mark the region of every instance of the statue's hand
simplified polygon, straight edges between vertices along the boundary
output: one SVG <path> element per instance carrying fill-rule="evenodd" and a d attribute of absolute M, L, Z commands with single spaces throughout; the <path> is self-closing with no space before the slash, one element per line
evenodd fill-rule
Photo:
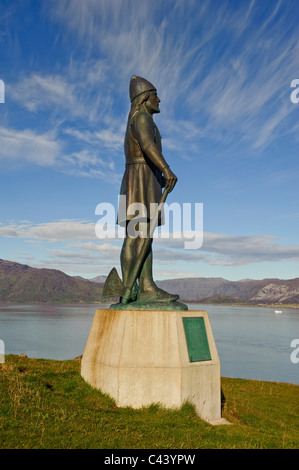
<path fill-rule="evenodd" d="M 171 171 L 169 167 L 166 167 L 162 170 L 163 174 L 163 175 L 166 181 L 165 190 L 166 190 L 170 193 L 173 189 L 178 180 L 178 179 L 175 174 Z"/>

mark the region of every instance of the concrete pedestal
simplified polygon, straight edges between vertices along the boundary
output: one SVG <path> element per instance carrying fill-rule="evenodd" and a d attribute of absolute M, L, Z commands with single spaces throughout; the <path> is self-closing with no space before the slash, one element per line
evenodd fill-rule
<path fill-rule="evenodd" d="M 114 398 L 117 406 L 139 408 L 155 403 L 159 403 L 168 408 L 180 408 L 185 401 L 193 403 L 199 416 L 204 420 L 214 424 L 226 424 L 221 418 L 221 400 L 220 363 L 207 312 L 203 311 L 142 311 L 105 309 L 96 311 L 81 363 L 81 375 L 89 384 Z M 205 343 L 202 351 L 200 337 Z"/>

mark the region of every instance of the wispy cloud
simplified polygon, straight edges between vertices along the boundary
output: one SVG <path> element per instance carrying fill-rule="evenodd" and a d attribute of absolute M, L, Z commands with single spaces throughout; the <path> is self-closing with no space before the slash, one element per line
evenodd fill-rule
<path fill-rule="evenodd" d="M 0 151 L 0 157 L 4 159 L 12 156 L 16 160 L 30 161 L 39 165 L 55 166 L 56 170 L 73 175 L 103 179 L 108 178 L 113 182 L 119 183 L 121 175 L 115 171 L 115 165 L 114 158 L 119 159 L 119 155 L 122 151 L 125 123 L 125 119 L 120 121 L 113 116 L 113 109 L 110 103 L 109 93 L 103 94 L 100 70 L 100 60 L 97 65 L 91 60 L 85 70 L 82 64 L 72 62 L 64 73 L 52 75 L 33 73 L 8 86 L 8 92 L 9 98 L 32 114 L 31 122 L 36 130 L 20 129 L 2 129 L 1 137 L 5 145 Z M 24 148 L 25 152 L 21 152 L 19 148 Z M 49 156 L 50 144 L 52 152 Z M 96 74 L 99 80 L 94 80 Z M 41 144 L 46 145 L 42 150 Z"/>
<path fill-rule="evenodd" d="M 233 5 L 227 1 L 215 2 L 208 0 L 203 2 L 142 0 L 133 4 L 125 0 L 53 0 L 43 4 L 43 17 L 62 27 L 56 41 L 66 45 L 71 41 L 74 45 L 69 61 L 61 67 L 55 65 L 55 70 L 34 70 L 28 75 L 21 74 L 20 79 L 7 86 L 8 97 L 36 117 L 35 131 L 31 131 L 32 143 L 44 137 L 46 154 L 38 156 L 38 150 L 33 149 L 31 161 L 41 165 L 45 161 L 58 161 L 55 155 L 59 152 L 59 160 L 66 163 L 57 168 L 69 174 L 101 178 L 106 175 L 119 182 L 121 176 L 112 171 L 123 152 L 122 147 L 129 104 L 128 87 L 130 76 L 135 73 L 144 76 L 155 83 L 161 95 L 163 146 L 180 158 L 189 158 L 190 154 L 198 152 L 204 140 L 222 143 L 222 152 L 242 151 L 242 155 L 254 153 L 264 148 L 283 135 L 290 134 L 296 138 L 297 129 L 293 118 L 297 109 L 289 100 L 289 85 L 297 70 L 299 46 L 291 4 L 277 1 L 262 6 L 260 2 L 248 1 Z M 15 151 L 12 139 L 9 145 L 11 154 L 18 155 L 19 143 L 15 138 Z M 18 138 L 29 136 L 30 132 L 20 128 Z M 44 120 L 39 118 L 43 111 Z"/>
<path fill-rule="evenodd" d="M 211 60 L 208 72 L 202 75 L 202 81 L 194 82 L 188 101 L 189 105 L 196 105 L 202 109 L 204 115 L 207 119 L 206 136 L 212 136 L 221 141 L 224 130 L 226 138 L 231 139 L 245 140 L 251 148 L 263 148 L 279 137 L 287 132 L 293 132 L 290 123 L 296 111 L 295 107 L 290 106 L 289 99 L 289 85 L 291 78 L 296 72 L 299 50 L 298 37 L 295 33 L 293 20 L 287 21 L 284 13 L 274 22 L 270 22 L 279 12 L 281 2 L 273 3 L 273 10 L 265 17 L 264 22 L 260 21 L 259 28 L 256 27 L 257 16 L 260 12 L 260 6 L 252 6 L 250 15 L 242 18 L 243 8 L 239 8 L 236 12 L 232 12 L 232 16 L 224 25 L 232 39 L 227 38 L 226 47 L 222 52 L 221 57 Z M 289 16 L 293 13 L 289 10 Z M 242 25 L 240 30 L 240 20 Z"/>
<path fill-rule="evenodd" d="M 95 229 L 95 224 L 89 221 L 68 219 L 69 220 L 61 220 L 47 223 L 35 224 L 28 222 L 21 224 L 15 223 L 8 225 L 0 224 L 0 236 L 15 237 L 32 240 L 43 240 L 51 242 L 74 240 L 96 240 Z"/>
<path fill-rule="evenodd" d="M 4 161 L 15 162 L 19 161 L 24 163 L 28 162 L 44 166 L 54 166 L 59 155 L 60 151 L 60 142 L 55 138 L 55 134 L 51 131 L 43 134 L 39 134 L 29 129 L 23 130 L 8 129 L 6 128 L 0 127 L 0 139 L 1 143 L 0 150 L 0 160 Z"/>
<path fill-rule="evenodd" d="M 44 133 L 38 133 L 28 129 L 22 130 L 0 127 L 0 160 L 3 168 L 25 167 L 28 163 L 44 167 L 52 168 L 65 173 L 92 178 L 103 179 L 108 179 L 113 183 L 119 184 L 122 175 L 116 170 L 112 158 L 107 158 L 105 162 L 99 155 L 99 149 L 84 149 L 71 153 L 67 153 L 67 149 L 64 141 L 57 135 L 57 131 L 55 130 Z M 106 148 L 110 146 L 113 148 L 118 147 L 119 144 L 116 136 L 106 133 L 95 136 L 100 148 Z"/>
<path fill-rule="evenodd" d="M 169 234 L 169 238 L 155 238 L 154 245 L 154 253 L 159 263 L 172 263 L 180 261 L 191 263 L 197 263 L 201 261 L 211 265 L 228 266 L 240 266 L 255 263 L 268 262 L 292 261 L 299 262 L 299 246 L 284 245 L 282 241 L 273 236 L 261 235 L 242 236 L 222 234 L 204 233 L 204 241 L 200 250 L 184 250 L 184 242 L 191 238 L 185 235 Z M 53 244 L 58 242 L 66 244 L 65 249 L 51 249 L 51 256 L 57 257 L 86 259 L 95 254 L 108 262 L 119 258 L 122 239 L 117 238 L 111 239 L 98 239 L 95 232 L 95 223 L 89 221 L 69 219 L 40 224 L 32 224 L 28 222 L 21 224 L 0 225 L 0 237 L 20 238 L 29 241 L 45 241 Z"/>
<path fill-rule="evenodd" d="M 100 144 L 109 149 L 122 150 L 123 144 L 123 139 L 124 141 L 123 135 L 120 131 L 116 130 L 109 129 L 105 129 L 98 131 L 90 132 L 92 131 L 81 131 L 76 129 L 67 128 L 63 132 L 74 137 L 80 141 L 87 143 L 91 145 L 98 145 Z"/>
<path fill-rule="evenodd" d="M 33 165 L 46 169 L 38 174 L 49 176 L 49 169 L 68 175 L 99 179 L 108 184 L 114 184 L 116 197 L 124 166 L 123 143 L 129 106 L 129 81 L 132 74 L 144 76 L 156 85 L 161 99 L 161 115 L 154 116 L 163 137 L 162 143 L 166 159 L 171 155 L 174 171 L 178 168 L 179 183 L 186 177 L 186 190 L 178 184 L 177 198 L 197 197 L 202 182 L 213 218 L 215 198 L 224 196 L 219 205 L 226 210 L 251 199 L 254 178 L 257 185 L 256 199 L 267 190 L 268 196 L 258 210 L 266 210 L 273 185 L 284 183 L 290 191 L 272 193 L 274 205 L 281 196 L 290 213 L 295 213 L 296 188 L 294 182 L 298 174 L 295 158 L 295 145 L 298 141 L 298 106 L 290 101 L 290 82 L 298 76 L 299 43 L 298 38 L 299 11 L 290 0 L 259 1 L 197 0 L 50 0 L 39 3 L 26 1 L 26 7 L 16 0 L 0 4 L 0 42 L 3 47 L 6 94 L 6 104 L 1 106 L 0 149 L 0 166 L 6 170 L 26 167 L 29 172 Z M 204 245 L 198 250 L 184 250 L 184 239 L 154 240 L 155 259 L 160 272 L 168 264 L 182 271 L 186 265 L 190 272 L 197 272 L 204 263 L 214 266 L 237 266 L 263 262 L 298 261 L 298 247 L 278 238 L 262 235 L 246 237 L 204 233 Z M 95 237 L 94 223 L 87 220 L 60 220 L 42 224 L 25 221 L 0 226 L 0 236 L 16 238 L 16 244 L 31 246 L 38 244 L 47 255 L 48 263 L 70 266 L 75 262 L 82 271 L 84 258 L 97 271 L 98 265 L 93 258 L 94 252 L 105 264 L 109 256 L 116 262 L 116 241 L 103 242 Z M 252 167 L 251 156 L 263 156 L 262 165 Z M 13 203 L 9 202 L 4 211 L 14 213 Z M 242 220 L 237 220 L 233 233 L 237 233 Z M 287 229 L 277 227 L 277 233 L 287 233 Z M 227 199 L 227 193 L 243 198 Z M 196 183 L 188 186 L 189 174 Z M 18 190 L 23 191 L 22 186 L 15 179 Z M 293 197 L 289 205 L 287 198 L 290 193 Z M 83 200 L 89 196 L 77 194 Z M 46 49 L 50 53 L 42 57 Z M 41 24 L 46 28 L 43 35 Z"/>
<path fill-rule="evenodd" d="M 4 5 L 2 1 L 2 4 L 0 4 L 0 42 L 1 42 L 8 39 L 8 40 L 11 46 L 12 39 L 9 26 L 13 20 L 14 14 L 15 14 L 17 9 L 17 5 L 10 5 L 12 4 Z M 6 52 L 10 52 L 12 51 L 8 51 Z"/>
<path fill-rule="evenodd" d="M 250 1 L 237 4 L 224 1 L 216 3 L 208 0 L 200 3 L 191 1 L 181 2 L 156 2 L 140 1 L 131 8 L 130 2 L 119 0 L 84 1 L 68 0 L 62 2 L 51 2 L 50 16 L 62 24 L 68 34 L 76 35 L 77 45 L 81 42 L 84 46 L 87 58 L 99 54 L 106 66 L 105 93 L 116 100 L 127 91 L 125 85 L 134 72 L 150 79 L 162 90 L 166 113 L 171 119 L 181 111 L 185 119 L 187 105 L 189 114 L 189 120 L 198 131 L 197 136 L 193 138 L 193 143 L 204 135 L 210 139 L 233 141 L 247 141 L 249 149 L 263 148 L 282 134 L 292 131 L 288 122 L 297 110 L 288 103 L 288 91 L 289 83 L 297 69 L 299 45 L 294 22 L 292 5 L 279 1 L 262 6 L 260 2 Z M 164 123 L 169 145 L 171 147 L 172 127 Z M 108 81 L 112 75 L 116 89 L 112 96 Z M 90 70 L 86 59 L 86 71 Z"/>
<path fill-rule="evenodd" d="M 82 110 L 82 106 L 78 106 L 78 101 L 76 97 L 76 86 L 68 81 L 63 77 L 59 75 L 42 75 L 37 73 L 33 73 L 29 76 L 26 76 L 16 83 L 13 84 L 8 90 L 11 98 L 19 102 L 27 109 L 32 112 L 36 112 L 48 108 L 64 110 L 69 108 L 74 116 L 79 115 Z"/>

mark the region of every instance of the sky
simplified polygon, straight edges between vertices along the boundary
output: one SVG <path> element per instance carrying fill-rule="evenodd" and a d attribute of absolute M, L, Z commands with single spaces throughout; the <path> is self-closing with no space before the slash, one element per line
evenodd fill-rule
<path fill-rule="evenodd" d="M 189 205 L 194 226 L 190 225 L 191 235 L 203 230 L 201 247 L 186 249 L 186 233 L 175 237 L 177 227 L 168 226 L 169 238 L 156 237 L 153 244 L 155 278 L 220 277 L 230 280 L 275 278 L 288 279 L 299 277 L 299 67 L 299 2 L 295 0 L 119 0 L 0 0 L 0 82 L 4 87 L 0 108 L 0 258 L 39 268 L 59 269 L 70 275 L 88 278 L 108 274 L 114 266 L 118 269 L 122 238 L 97 237 L 96 226 L 104 221 L 98 207 L 117 208 L 120 185 L 125 166 L 123 143 L 130 104 L 129 84 L 132 74 L 144 77 L 155 85 L 161 100 L 159 113 L 154 118 L 162 136 L 163 155 L 178 178 L 177 186 L 168 197 L 168 204 Z M 195 222 L 196 209 L 200 204 L 203 210 L 203 224 L 200 228 Z M 113 212 L 107 226 L 112 234 L 115 227 Z"/>

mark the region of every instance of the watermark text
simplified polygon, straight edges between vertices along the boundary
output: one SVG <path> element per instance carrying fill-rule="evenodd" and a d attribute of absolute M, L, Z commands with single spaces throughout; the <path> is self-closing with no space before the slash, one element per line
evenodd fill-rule
<path fill-rule="evenodd" d="M 143 238 L 150 237 L 156 239 L 182 239 L 185 249 L 199 249 L 203 243 L 203 203 L 185 203 L 181 204 L 174 202 L 170 204 L 165 203 L 161 205 L 157 203 L 151 203 L 149 209 L 142 203 L 137 202 L 126 206 L 126 196 L 120 195 L 118 202 L 118 213 L 116 214 L 113 204 L 104 202 L 97 205 L 94 214 L 102 216 L 96 224 L 95 229 L 96 236 L 100 239 L 123 239 L 127 235 L 133 238 Z M 159 230 L 155 230 L 158 223 L 158 219 L 161 224 Z M 119 225 L 117 227 L 114 225 L 117 217 Z M 159 219 L 156 214 L 160 214 Z M 126 225 L 126 233 L 124 228 Z"/>
<path fill-rule="evenodd" d="M 5 348 L 4 341 L 0 339 L 0 363 L 4 363 L 5 361 Z"/>
<path fill-rule="evenodd" d="M 1 78 L 0 80 L 0 103 L 5 103 L 5 85 L 3 80 Z"/>
<path fill-rule="evenodd" d="M 299 339 L 293 339 L 291 342 L 290 347 L 294 349 L 291 354 L 290 358 L 292 363 L 294 364 L 298 364 L 299 362 Z"/>
<path fill-rule="evenodd" d="M 293 90 L 290 96 L 292 103 L 297 104 L 299 103 L 299 79 L 293 79 L 291 83 L 291 88 L 295 88 L 295 90 Z"/>

